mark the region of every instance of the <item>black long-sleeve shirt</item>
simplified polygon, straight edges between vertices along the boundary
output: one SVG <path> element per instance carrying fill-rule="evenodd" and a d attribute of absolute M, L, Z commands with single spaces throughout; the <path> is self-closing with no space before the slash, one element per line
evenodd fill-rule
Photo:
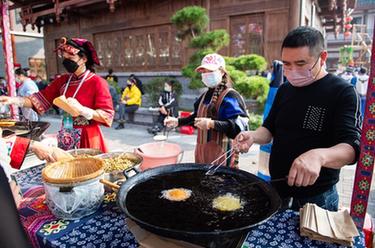
<path fill-rule="evenodd" d="M 310 85 L 303 87 L 294 87 L 288 83 L 281 85 L 278 91 L 269 114 L 263 125 L 266 128 L 272 133 L 273 139 L 273 144 L 270 157 L 270 172 L 272 178 L 282 178 L 288 175 L 291 166 L 294 160 L 300 155 L 312 149 L 319 148 L 328 148 L 336 145 L 340 143 L 346 143 L 352 146 L 356 153 L 356 160 L 359 155 L 360 133 L 361 120 L 360 115 L 359 98 L 354 88 L 344 80 L 334 75 L 329 74 Z M 309 197 L 323 193 L 338 182 L 340 170 L 327 168 L 323 167 L 315 184 L 307 187 L 289 187 L 286 182 L 277 183 L 276 187 L 281 196 Z"/>

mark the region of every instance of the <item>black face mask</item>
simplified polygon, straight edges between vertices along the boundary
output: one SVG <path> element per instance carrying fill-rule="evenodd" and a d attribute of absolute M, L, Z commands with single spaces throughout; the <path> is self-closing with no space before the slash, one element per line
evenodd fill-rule
<path fill-rule="evenodd" d="M 70 73 L 74 73 L 79 67 L 79 65 L 75 61 L 65 58 L 62 63 L 66 70 Z"/>

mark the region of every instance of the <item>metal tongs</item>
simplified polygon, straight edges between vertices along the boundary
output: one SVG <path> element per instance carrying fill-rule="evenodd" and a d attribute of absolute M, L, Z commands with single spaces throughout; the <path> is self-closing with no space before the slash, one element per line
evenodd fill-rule
<path fill-rule="evenodd" d="M 216 165 L 215 163 L 224 157 L 228 155 L 228 157 L 226 158 L 229 158 L 236 152 L 234 148 L 232 148 L 217 158 L 213 161 L 210 163 L 212 164 L 208 169 L 208 171 L 204 174 L 210 176 L 214 175 L 216 171 L 220 166 L 224 165 L 227 161 L 227 159 Z"/>

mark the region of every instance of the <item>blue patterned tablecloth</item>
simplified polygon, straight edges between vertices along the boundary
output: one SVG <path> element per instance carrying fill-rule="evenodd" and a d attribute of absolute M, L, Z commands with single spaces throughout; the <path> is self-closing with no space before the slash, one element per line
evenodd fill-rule
<path fill-rule="evenodd" d="M 21 219 L 30 239 L 35 247 L 80 247 L 89 248 L 98 247 L 102 248 L 111 247 L 123 247 L 134 248 L 139 246 L 133 235 L 127 227 L 125 220 L 125 216 L 116 205 L 116 197 L 114 193 L 110 193 L 106 194 L 103 203 L 96 213 L 79 220 L 64 220 L 58 219 L 52 215 L 45 203 L 45 198 L 43 186 L 41 184 L 41 170 L 44 166 L 37 166 L 13 174 L 24 194 L 25 200 L 22 204 L 19 210 Z M 312 247 L 321 248 L 325 247 L 330 248 L 343 247 L 308 239 L 299 235 L 299 216 L 298 212 L 287 210 L 276 214 L 267 221 L 251 230 L 241 248 L 259 247 L 296 248 Z M 355 247 L 364 247 L 364 239 L 361 232 L 361 236 L 355 239 Z"/>
<path fill-rule="evenodd" d="M 308 238 L 300 236 L 299 231 L 300 218 L 299 213 L 291 210 L 285 210 L 287 211 L 280 212 L 276 214 L 271 218 L 250 231 L 246 238 L 242 248 L 256 248 L 265 247 L 269 248 L 273 247 L 278 248 L 299 248 L 312 247 L 317 248 L 321 247 L 332 248 L 345 247 L 318 241 L 312 240 Z M 354 247 L 365 247 L 363 235 L 361 232 L 361 236 L 355 238 L 355 243 Z"/>

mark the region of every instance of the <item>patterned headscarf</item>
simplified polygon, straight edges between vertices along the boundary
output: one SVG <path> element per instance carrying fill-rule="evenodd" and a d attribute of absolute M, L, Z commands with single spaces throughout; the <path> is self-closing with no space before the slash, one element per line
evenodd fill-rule
<path fill-rule="evenodd" d="M 100 65 L 100 61 L 99 60 L 95 49 L 91 42 L 85 39 L 79 38 L 71 38 L 71 39 L 64 37 L 63 36 L 60 40 L 60 44 L 59 45 L 55 51 L 60 52 L 66 52 L 72 55 L 76 55 L 80 52 L 82 52 L 86 55 L 88 60 L 88 64 L 92 64 Z"/>

